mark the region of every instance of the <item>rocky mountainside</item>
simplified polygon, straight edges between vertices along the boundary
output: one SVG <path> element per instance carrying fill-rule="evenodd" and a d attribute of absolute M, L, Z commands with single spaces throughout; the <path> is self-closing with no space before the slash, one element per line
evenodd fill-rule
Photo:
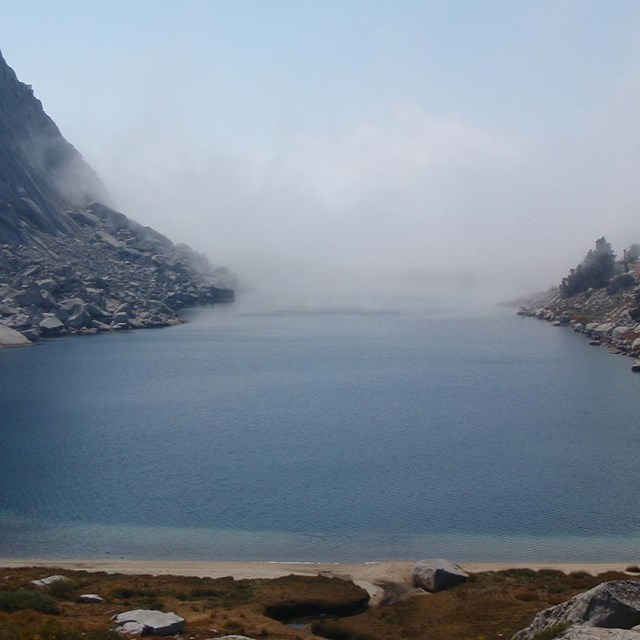
<path fill-rule="evenodd" d="M 605 257 L 609 264 L 603 275 L 602 262 L 598 262 L 597 286 L 588 286 L 592 283 L 587 276 L 581 287 L 575 287 L 575 282 L 585 278 L 584 273 L 589 273 L 588 267 L 598 255 L 597 251 L 590 251 L 581 264 L 566 277 L 559 286 L 516 302 L 521 305 L 520 315 L 531 316 L 548 321 L 557 326 L 567 326 L 587 336 L 593 346 L 604 345 L 613 353 L 640 358 L 640 259 L 626 249 L 621 260 L 616 260 L 609 245 Z M 640 372 L 640 361 L 632 365 L 632 370 Z M 639 246 L 632 244 L 630 250 Z"/>
<path fill-rule="evenodd" d="M 28 85 L 22 84 L 0 54 L 0 344 L 34 341 L 42 336 L 162 326 L 178 322 L 177 311 L 187 304 L 233 301 L 233 278 L 226 269 L 213 269 L 205 257 L 182 245 L 176 245 L 155 230 L 138 224 L 109 206 L 106 189 L 76 149 L 65 140 Z"/>

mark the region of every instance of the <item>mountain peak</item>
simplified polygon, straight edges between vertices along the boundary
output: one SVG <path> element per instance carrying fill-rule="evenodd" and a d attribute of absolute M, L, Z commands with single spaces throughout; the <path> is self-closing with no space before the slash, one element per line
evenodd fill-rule
<path fill-rule="evenodd" d="M 32 244 L 34 232 L 40 231 L 54 235 L 73 233 L 74 226 L 65 214 L 66 210 L 97 200 L 107 201 L 106 189 L 75 147 L 65 140 L 57 126 L 44 110 L 42 104 L 35 96 L 31 86 L 20 82 L 12 68 L 8 66 L 0 51 L 0 242 L 11 243 Z"/>

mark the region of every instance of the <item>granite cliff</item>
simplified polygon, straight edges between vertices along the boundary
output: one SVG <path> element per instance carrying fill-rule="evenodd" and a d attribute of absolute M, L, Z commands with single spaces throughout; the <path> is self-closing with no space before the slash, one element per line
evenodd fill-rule
<path fill-rule="evenodd" d="M 184 245 L 177 245 L 153 229 L 140 225 L 109 206 L 107 190 L 77 150 L 66 141 L 29 86 L 19 81 L 0 53 L 0 345 L 25 343 L 45 336 L 163 326 L 179 322 L 177 311 L 187 305 L 234 300 L 233 277 L 226 269 L 214 269 L 205 257 Z"/>

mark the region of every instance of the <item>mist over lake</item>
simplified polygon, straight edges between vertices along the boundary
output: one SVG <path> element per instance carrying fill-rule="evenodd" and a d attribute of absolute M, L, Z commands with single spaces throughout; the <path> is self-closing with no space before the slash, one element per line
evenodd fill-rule
<path fill-rule="evenodd" d="M 640 479 L 637 381 L 629 371 L 628 360 L 591 347 L 570 330 L 518 317 L 507 307 L 460 313 L 455 306 L 281 309 L 252 303 L 251 298 L 236 304 L 193 311 L 189 323 L 175 328 L 63 339 L 0 353 L 0 556 L 105 557 L 222 560 L 361 561 L 443 555 L 459 561 L 624 561 L 635 555 L 640 518 L 633 504 Z"/>

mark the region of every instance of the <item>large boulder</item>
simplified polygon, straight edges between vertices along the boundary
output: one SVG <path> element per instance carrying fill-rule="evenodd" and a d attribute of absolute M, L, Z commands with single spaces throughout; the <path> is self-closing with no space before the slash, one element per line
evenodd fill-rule
<path fill-rule="evenodd" d="M 530 626 L 520 631 L 513 636 L 512 640 L 530 640 L 540 633 L 551 627 L 564 624 L 595 627 L 629 629 L 640 624 L 640 581 L 612 581 L 603 583 L 561 604 L 544 610 L 536 614 Z"/>
<path fill-rule="evenodd" d="M 71 580 L 68 577 L 60 575 L 54 575 L 40 579 L 31 581 L 35 586 L 49 588 L 53 583 L 63 582 L 67 582 Z"/>
<path fill-rule="evenodd" d="M 441 591 L 462 583 L 467 580 L 468 574 L 460 567 L 444 559 L 431 559 L 417 562 L 414 568 L 412 576 L 412 582 L 414 586 L 433 592 Z"/>
<path fill-rule="evenodd" d="M 25 346 L 30 344 L 30 340 L 19 332 L 9 327 L 0 324 L 0 348 L 2 347 Z"/>
<path fill-rule="evenodd" d="M 144 610 L 140 609 L 126 612 L 116 615 L 114 619 L 118 626 L 115 630 L 130 635 L 153 635 L 160 636 L 173 635 L 184 631 L 185 619 L 172 612 L 167 613 L 157 610 Z"/>
<path fill-rule="evenodd" d="M 54 316 L 49 316 L 51 317 L 46 317 L 37 325 L 41 333 L 46 336 L 53 335 L 59 335 L 64 329 L 64 325 L 58 318 Z"/>

